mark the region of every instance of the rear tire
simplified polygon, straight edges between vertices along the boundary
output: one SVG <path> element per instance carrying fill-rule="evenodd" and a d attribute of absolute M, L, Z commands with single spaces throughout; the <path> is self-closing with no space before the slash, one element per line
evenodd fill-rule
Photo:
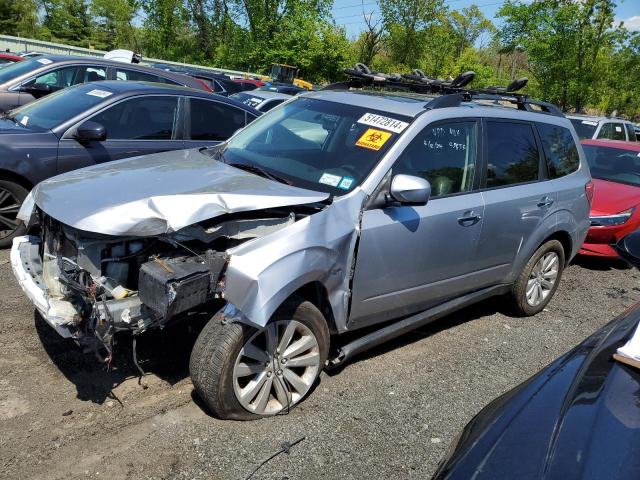
<path fill-rule="evenodd" d="M 565 256 L 562 244 L 557 240 L 551 240 L 546 242 L 537 249 L 524 267 L 511 289 L 510 295 L 514 313 L 518 316 L 531 316 L 537 314 L 545 308 L 553 296 L 560 282 L 565 263 Z"/>
<path fill-rule="evenodd" d="M 0 180 L 0 248 L 6 248 L 11 246 L 14 238 L 25 234 L 26 230 L 26 226 L 21 221 L 17 220 L 16 216 L 24 200 L 28 194 L 27 190 L 19 184 L 5 180 Z"/>
<path fill-rule="evenodd" d="M 298 403 L 310 392 L 322 369 L 327 358 L 329 345 L 329 333 L 326 321 L 320 311 L 312 303 L 293 296 L 276 311 L 264 330 L 227 320 L 223 312 L 218 312 L 203 329 L 195 343 L 190 358 L 190 374 L 196 392 L 215 416 L 223 419 L 252 420 L 286 411 Z M 283 340 L 288 331 L 290 335 L 289 341 Z M 286 344 L 285 348 L 280 351 L 277 346 Z"/>

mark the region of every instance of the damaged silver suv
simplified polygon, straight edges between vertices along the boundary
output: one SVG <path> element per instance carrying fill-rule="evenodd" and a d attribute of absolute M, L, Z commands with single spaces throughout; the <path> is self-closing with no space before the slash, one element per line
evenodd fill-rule
<path fill-rule="evenodd" d="M 555 292 L 566 264 L 576 253 L 587 233 L 591 179 L 572 125 L 556 108 L 517 97 L 506 99 L 519 107 L 486 105 L 466 93 L 419 99 L 387 95 L 328 91 L 311 93 L 282 104 L 217 147 L 160 153 L 86 168 L 46 180 L 33 189 L 18 216 L 27 223 L 39 222 L 41 235 L 15 238 L 10 260 L 20 285 L 52 328 L 107 359 L 113 353 L 114 335 L 126 329 L 136 335 L 171 322 L 188 322 L 194 310 L 214 315 L 199 336 L 191 354 L 190 371 L 196 391 L 215 414 L 223 418 L 250 419 L 283 412 L 303 399 L 325 366 L 337 366 L 359 352 L 491 295 L 506 294 L 519 315 L 532 315 L 542 310 Z M 330 338 L 372 325 L 380 326 L 348 343 L 331 348 Z"/>

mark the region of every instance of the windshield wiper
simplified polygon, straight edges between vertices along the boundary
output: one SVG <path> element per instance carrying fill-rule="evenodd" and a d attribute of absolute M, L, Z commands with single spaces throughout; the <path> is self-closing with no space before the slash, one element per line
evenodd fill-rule
<path fill-rule="evenodd" d="M 256 165 L 251 165 L 240 163 L 228 163 L 230 166 L 252 173 L 256 174 L 265 178 L 285 184 L 290 185 L 290 184 L 285 178 L 279 177 Z"/>

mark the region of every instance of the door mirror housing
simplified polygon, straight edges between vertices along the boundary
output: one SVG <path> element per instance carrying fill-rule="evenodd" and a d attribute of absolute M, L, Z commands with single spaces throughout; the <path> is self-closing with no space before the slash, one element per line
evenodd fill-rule
<path fill-rule="evenodd" d="M 619 240 L 614 246 L 614 248 L 621 258 L 637 268 L 640 268 L 640 230 L 636 230 Z"/>
<path fill-rule="evenodd" d="M 429 181 L 423 178 L 415 176 L 402 174 L 397 174 L 392 180 L 390 190 L 390 195 L 392 199 L 402 204 L 411 205 L 426 205 L 430 198 L 431 192 L 431 187 Z"/>
<path fill-rule="evenodd" d="M 97 122 L 90 121 L 86 121 L 78 127 L 74 136 L 77 140 L 81 142 L 102 141 L 106 139 L 106 131 L 105 127 L 101 124 Z"/>
<path fill-rule="evenodd" d="M 41 83 L 33 83 L 33 84 L 20 87 L 20 91 L 24 92 L 29 93 L 35 96 L 41 96 L 46 95 L 52 92 L 52 89 L 50 85 Z"/>

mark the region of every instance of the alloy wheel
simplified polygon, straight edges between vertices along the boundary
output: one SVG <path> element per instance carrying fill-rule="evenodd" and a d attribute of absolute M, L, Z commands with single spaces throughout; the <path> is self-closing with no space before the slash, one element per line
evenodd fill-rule
<path fill-rule="evenodd" d="M 559 268 L 559 258 L 556 252 L 551 251 L 543 255 L 534 266 L 529 276 L 526 289 L 526 298 L 529 305 L 534 307 L 539 305 L 547 299 L 553 289 L 557 279 Z"/>
<path fill-rule="evenodd" d="M 8 190 L 0 187 L 0 239 L 6 238 L 12 235 L 19 226 L 19 223 L 16 216 L 20 208 L 20 202 L 14 194 Z"/>
<path fill-rule="evenodd" d="M 309 392 L 320 370 L 320 351 L 318 341 L 312 331 L 304 324 L 295 320 L 282 320 L 268 324 L 263 330 L 257 332 L 244 344 L 237 357 L 233 371 L 233 384 L 236 397 L 244 409 L 259 415 L 270 415 L 275 414 L 296 404 Z"/>

